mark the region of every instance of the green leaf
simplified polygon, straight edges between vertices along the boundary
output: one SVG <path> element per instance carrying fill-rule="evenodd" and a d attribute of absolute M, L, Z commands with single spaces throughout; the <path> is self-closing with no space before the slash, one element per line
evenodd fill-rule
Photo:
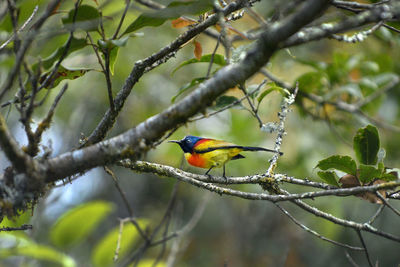
<path fill-rule="evenodd" d="M 320 168 L 322 170 L 334 169 L 342 171 L 348 174 L 356 175 L 356 163 L 351 157 L 347 156 L 346 156 L 335 155 L 330 157 L 323 160 L 319 161 L 316 167 Z"/>
<path fill-rule="evenodd" d="M 99 267 L 103 267 L 114 266 L 114 262 L 113 259 L 115 252 L 120 230 L 118 226 L 112 230 L 98 243 L 93 251 L 92 256 L 92 262 L 94 266 Z M 135 243 L 140 237 L 139 233 L 137 231 L 135 226 L 130 223 L 126 223 L 123 228 L 120 243 L 119 258 L 118 262 L 120 262 L 127 254 Z M 139 226 L 144 230 L 148 224 L 147 220 L 142 219 L 138 220 Z"/>
<path fill-rule="evenodd" d="M 27 224 L 32 216 L 32 215 L 31 211 L 25 211 L 25 212 L 19 215 L 12 218 L 4 217 L 2 221 L 1 222 L 0 227 L 18 227 L 24 224 Z"/>
<path fill-rule="evenodd" d="M 46 70 L 52 67 L 55 62 L 59 59 L 64 52 L 65 49 L 67 45 L 67 41 L 63 46 L 60 47 L 48 57 L 42 60 L 42 62 L 41 66 Z M 73 37 L 69 48 L 67 52 L 66 56 L 72 53 L 73 52 L 78 50 L 87 46 L 87 43 L 85 39 L 78 39 Z M 32 68 L 35 71 L 38 65 L 38 64 L 34 64 Z"/>
<path fill-rule="evenodd" d="M 101 49 L 102 54 L 101 55 L 103 59 L 104 61 L 105 59 L 105 53 L 109 53 L 109 66 L 111 74 L 112 75 L 114 75 L 114 68 L 118 54 L 120 45 L 121 46 L 125 46 L 126 42 L 129 37 L 127 38 L 123 38 L 116 40 L 107 40 L 109 41 L 98 40 L 98 44 Z"/>
<path fill-rule="evenodd" d="M 331 97 L 336 96 L 340 97 L 343 93 L 344 92 L 349 94 L 358 98 L 363 98 L 363 95 L 360 88 L 358 84 L 350 83 L 348 84 L 346 84 L 340 87 L 339 90 L 334 90 L 333 92 L 331 91 L 329 95 Z"/>
<path fill-rule="evenodd" d="M 320 171 L 317 173 L 319 177 L 327 183 L 334 186 L 340 187 L 337 181 L 338 181 L 338 178 L 335 172 L 327 171 Z"/>
<path fill-rule="evenodd" d="M 378 169 L 372 166 L 368 165 L 360 164 L 359 168 L 358 177 L 358 178 L 362 184 L 366 184 L 374 180 L 375 179 L 379 179 L 381 176 L 382 172 Z"/>
<path fill-rule="evenodd" d="M 286 96 L 288 93 L 289 92 L 285 89 L 279 86 L 274 83 L 272 83 L 269 88 L 264 91 L 258 96 L 257 100 L 259 103 L 270 93 L 274 91 L 275 91 L 279 92 L 282 96 Z"/>
<path fill-rule="evenodd" d="M 118 54 L 119 50 L 119 46 L 118 48 L 117 46 L 112 49 L 111 48 L 110 55 L 110 69 L 111 75 L 114 75 L 114 68 Z"/>
<path fill-rule="evenodd" d="M 235 97 L 231 96 L 227 96 L 223 95 L 224 96 L 221 96 L 216 99 L 216 103 L 214 107 L 216 109 L 220 109 L 225 107 L 239 100 Z M 241 106 L 241 104 L 240 102 L 235 105 L 237 105 Z"/>
<path fill-rule="evenodd" d="M 110 40 L 112 41 L 110 42 L 116 46 L 121 47 L 125 46 L 128 40 L 131 36 L 127 36 L 123 37 L 119 39 Z"/>
<path fill-rule="evenodd" d="M 381 173 L 384 171 L 385 167 L 384 168 L 384 163 L 380 161 L 379 163 L 378 161 L 378 168 Z"/>
<path fill-rule="evenodd" d="M 322 72 L 309 72 L 300 76 L 297 80 L 299 84 L 299 90 L 305 92 L 312 92 L 319 91 L 323 88 L 325 87 L 325 83 L 323 79 L 326 75 Z"/>
<path fill-rule="evenodd" d="M 362 70 L 363 75 L 370 75 L 379 73 L 380 69 L 379 65 L 376 62 L 372 61 L 364 61 L 360 66 L 361 72 Z"/>
<path fill-rule="evenodd" d="M 190 1 L 186 2 L 173 2 L 169 4 L 166 8 L 159 10 L 155 12 L 141 14 L 135 21 L 130 24 L 122 35 L 132 32 L 136 31 L 146 26 L 155 27 L 162 25 L 165 21 L 169 19 L 173 19 L 177 18 L 181 16 L 190 14 L 195 15 L 200 14 L 212 9 L 212 5 L 211 1 Z"/>
<path fill-rule="evenodd" d="M 184 15 L 199 15 L 205 13 L 213 8 L 213 0 L 196 0 L 198 1 L 173 2 L 169 4 L 166 8 L 159 10 L 148 15 L 156 18 L 160 18 L 173 19 L 180 17 Z"/>
<path fill-rule="evenodd" d="M 92 31 L 97 30 L 100 23 L 100 15 L 99 11 L 95 8 L 91 6 L 87 5 L 80 5 L 78 8 L 75 20 L 75 26 L 72 26 L 75 9 L 70 10 L 67 17 L 62 19 L 62 21 L 64 25 L 67 29 L 72 29 L 73 27 L 77 27 L 86 31 Z"/>
<path fill-rule="evenodd" d="M 326 67 L 326 64 L 324 62 L 316 61 L 305 59 L 300 58 L 296 57 L 292 57 L 295 61 L 304 65 L 310 66 L 316 70 L 321 71 L 325 71 Z"/>
<path fill-rule="evenodd" d="M 52 227 L 50 231 L 50 240 L 56 245 L 60 247 L 67 247 L 82 241 L 93 231 L 95 230 L 97 226 L 113 209 L 113 205 L 110 203 L 102 201 L 95 201 L 83 204 L 76 207 L 63 214 Z"/>
<path fill-rule="evenodd" d="M 144 14 L 142 14 L 132 23 L 131 23 L 122 35 L 124 35 L 131 32 L 137 31 L 137 30 L 147 26 L 154 27 L 156 27 L 161 25 L 168 19 L 162 18 L 154 18 Z"/>
<path fill-rule="evenodd" d="M 380 146 L 379 135 L 377 128 L 371 125 L 369 125 L 364 128 L 359 129 L 356 134 L 353 140 L 353 147 L 357 158 L 360 163 L 368 165 L 375 165 L 378 159 L 377 155 Z"/>
<path fill-rule="evenodd" d="M 348 74 L 351 69 L 351 67 L 355 66 L 357 62 L 360 59 L 357 56 L 352 58 L 348 54 L 340 52 L 341 53 L 335 53 L 333 56 L 333 62 L 328 65 L 326 71 L 327 77 L 331 85 L 338 84 L 340 84 L 347 80 Z"/>
<path fill-rule="evenodd" d="M 10 243 L 14 243 L 17 245 L 9 248 L 4 248 L 0 250 L 0 258 L 5 258 L 9 257 L 22 256 L 29 257 L 35 259 L 53 263 L 48 266 L 56 266 L 73 267 L 77 266 L 74 260 L 70 257 L 61 252 L 58 251 L 53 248 L 46 246 L 37 244 L 25 238 L 22 238 L 8 234 L 9 235 L 2 234 L 1 237 L 3 241 L 7 239 Z"/>
<path fill-rule="evenodd" d="M 173 70 L 172 75 L 179 69 L 187 65 L 196 63 L 211 62 L 212 56 L 212 54 L 206 54 L 208 55 L 203 55 L 199 60 L 195 58 L 182 62 L 178 67 Z M 213 64 L 216 64 L 221 66 L 225 66 L 226 64 L 226 62 L 223 55 L 217 54 L 215 54 L 213 60 L 212 59 Z"/>
<path fill-rule="evenodd" d="M 165 262 L 161 261 L 159 261 L 157 265 L 153 265 L 156 260 L 157 259 L 144 259 L 139 262 L 137 267 L 165 267 L 168 265 Z"/>
<path fill-rule="evenodd" d="M 376 91 L 379 88 L 377 83 L 373 80 L 367 77 L 364 77 L 360 80 L 359 85 L 360 87 L 362 92 L 366 95 L 371 94 L 371 93 Z"/>
<path fill-rule="evenodd" d="M 388 181 L 388 182 L 397 180 L 397 178 L 394 174 L 390 173 L 383 173 L 380 178 L 381 180 Z"/>
<path fill-rule="evenodd" d="M 68 69 L 60 65 L 58 68 L 57 72 L 55 73 L 51 79 L 52 80 L 47 83 L 46 89 L 50 89 L 55 87 L 62 81 L 66 79 L 71 80 L 73 80 L 79 78 L 92 69 L 83 69 L 85 68 L 77 69 Z M 40 83 L 43 83 L 48 75 L 52 73 L 52 71 L 50 71 L 42 75 L 40 79 Z"/>
<path fill-rule="evenodd" d="M 171 102 L 174 103 L 176 99 L 176 98 L 189 89 L 195 86 L 196 86 L 201 83 L 205 80 L 206 80 L 206 77 L 199 77 L 194 79 L 189 83 L 186 84 L 179 89 L 177 94 L 173 97 L 171 98 Z"/>

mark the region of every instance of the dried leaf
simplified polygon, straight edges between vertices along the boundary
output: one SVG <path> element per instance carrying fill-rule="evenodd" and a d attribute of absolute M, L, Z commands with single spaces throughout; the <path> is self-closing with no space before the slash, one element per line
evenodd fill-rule
<path fill-rule="evenodd" d="M 351 71 L 350 71 L 349 75 L 351 79 L 351 80 L 356 82 L 360 80 L 361 78 L 361 73 L 359 69 L 357 68 L 355 69 L 354 69 Z"/>
<path fill-rule="evenodd" d="M 389 174 L 395 176 L 398 180 L 399 176 L 398 178 L 398 172 L 396 171 L 392 171 L 390 172 L 389 173 Z"/>
<path fill-rule="evenodd" d="M 372 203 L 381 204 L 383 204 L 382 200 L 376 195 L 374 193 L 370 192 L 366 192 L 362 193 L 357 195 L 357 196 Z"/>
<path fill-rule="evenodd" d="M 339 183 L 343 184 L 342 185 L 342 188 L 347 188 L 356 187 L 361 185 L 359 181 L 356 177 L 352 175 L 347 174 L 345 175 L 339 179 Z M 368 201 L 372 203 L 381 204 L 383 204 L 383 202 L 375 193 L 371 192 L 366 192 L 362 193 L 356 194 L 356 196 Z M 375 185 L 379 184 L 384 183 L 386 182 L 382 180 L 375 180 L 375 181 L 367 185 Z M 386 191 L 384 190 L 379 190 L 378 192 L 385 198 L 386 198 Z"/>
<path fill-rule="evenodd" d="M 378 195 L 372 192 L 366 192 L 362 194 L 361 195 L 360 197 L 371 202 L 372 203 L 383 204 L 383 203 L 382 199 L 378 197 Z M 368 185 L 376 185 L 385 183 L 385 181 L 383 180 L 377 179 L 379 180 L 376 180 L 370 184 Z M 386 190 L 383 189 L 378 191 L 382 196 L 385 200 L 387 195 L 386 193 Z"/>
<path fill-rule="evenodd" d="M 201 44 L 197 41 L 194 41 L 195 48 L 194 49 L 194 55 L 198 61 L 199 60 L 200 60 L 202 56 L 202 48 Z"/>
<path fill-rule="evenodd" d="M 379 184 L 386 183 L 386 181 L 379 179 L 377 180 L 376 180 L 371 184 L 375 185 Z M 382 190 L 384 189 L 378 191 L 383 197 L 384 198 L 386 199 L 386 190 Z"/>
<path fill-rule="evenodd" d="M 171 24 L 173 28 L 182 28 L 187 26 L 192 25 L 196 23 L 196 21 L 181 17 L 171 21 Z"/>
<path fill-rule="evenodd" d="M 342 185 L 342 188 L 349 188 L 359 186 L 361 185 L 359 181 L 354 175 L 347 174 L 345 175 L 339 179 L 339 183 L 343 184 Z"/>

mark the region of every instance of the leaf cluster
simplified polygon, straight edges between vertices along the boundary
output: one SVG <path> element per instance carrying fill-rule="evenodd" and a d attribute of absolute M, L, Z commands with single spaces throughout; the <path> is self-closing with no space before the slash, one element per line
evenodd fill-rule
<path fill-rule="evenodd" d="M 383 162 L 385 154 L 383 149 L 380 148 L 380 143 L 379 134 L 377 128 L 371 125 L 367 125 L 366 127 L 359 129 L 353 139 L 353 148 L 359 166 L 357 166 L 356 160 L 349 156 L 334 155 L 320 161 L 318 163 L 315 167 L 322 170 L 317 173 L 320 178 L 329 184 L 339 187 L 352 187 L 362 185 L 369 185 L 389 181 L 393 181 L 397 179 L 397 173 L 385 167 Z M 339 179 L 336 172 L 330 170 L 334 170 L 346 173 Z"/>

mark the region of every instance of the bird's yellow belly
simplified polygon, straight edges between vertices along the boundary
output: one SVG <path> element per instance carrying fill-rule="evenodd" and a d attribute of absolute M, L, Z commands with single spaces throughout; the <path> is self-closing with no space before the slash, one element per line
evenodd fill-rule
<path fill-rule="evenodd" d="M 234 148 L 236 149 L 226 149 L 216 150 L 205 153 L 198 154 L 196 153 L 191 154 L 189 153 L 185 153 L 185 157 L 188 162 L 190 165 L 202 168 L 219 167 L 223 166 L 223 165 L 233 157 L 240 153 L 243 150 L 239 149 Z"/>

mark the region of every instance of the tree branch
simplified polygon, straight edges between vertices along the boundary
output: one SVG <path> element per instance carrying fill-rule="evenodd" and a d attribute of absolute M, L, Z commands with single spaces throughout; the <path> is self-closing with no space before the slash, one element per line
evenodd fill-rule
<path fill-rule="evenodd" d="M 151 67 L 152 65 L 166 57 L 175 51 L 179 50 L 181 46 L 197 35 L 218 22 L 218 15 L 212 15 L 206 20 L 200 23 L 186 32 L 182 34 L 174 41 L 169 45 L 163 48 L 158 52 L 142 60 L 137 61 L 129 76 L 126 80 L 122 88 L 114 99 L 114 106 L 115 108 L 114 113 L 111 109 L 107 110 L 101 121 L 87 139 L 87 140 L 81 147 L 96 143 L 103 139 L 114 124 L 116 119 L 133 87 L 145 72 L 147 68 Z M 241 0 L 239 1 L 229 4 L 226 8 L 223 9 L 224 16 L 246 6 L 247 1 Z"/>
<path fill-rule="evenodd" d="M 164 111 L 152 117 L 135 127 L 116 137 L 88 147 L 63 154 L 48 161 L 46 165 L 46 181 L 51 182 L 81 172 L 85 171 L 97 166 L 106 164 L 128 157 L 135 159 L 139 158 L 142 153 L 150 149 L 153 143 L 163 136 L 165 132 L 183 123 L 198 112 L 212 104 L 213 100 L 227 90 L 244 81 L 257 72 L 270 58 L 281 42 L 287 39 L 304 25 L 310 22 L 323 10 L 327 7 L 328 1 L 309 0 L 294 14 L 282 21 L 273 25 L 264 32 L 253 49 L 249 51 L 241 62 L 227 66 L 219 71 L 210 79 L 200 85 L 198 89 Z M 119 94 L 115 101 L 122 100 L 122 103 L 116 104 L 117 110 L 121 108 L 133 85 L 144 71 L 144 67 L 149 65 L 145 62 L 138 62 L 130 76 L 127 80 L 123 90 Z M 109 122 L 114 120 L 115 116 L 108 112 L 99 126 L 89 138 L 88 143 L 102 138 L 110 126 Z M 202 25 L 205 29 L 214 20 L 206 20 Z M 224 9 L 225 13 L 237 6 L 230 4 Z M 171 50 L 171 45 L 161 50 L 167 51 Z M 162 57 L 163 53 L 158 52 L 156 58 Z M 182 35 L 186 38 L 190 31 Z M 178 46 L 178 40 L 172 46 Z M 152 57 L 147 61 L 153 61 Z"/>

